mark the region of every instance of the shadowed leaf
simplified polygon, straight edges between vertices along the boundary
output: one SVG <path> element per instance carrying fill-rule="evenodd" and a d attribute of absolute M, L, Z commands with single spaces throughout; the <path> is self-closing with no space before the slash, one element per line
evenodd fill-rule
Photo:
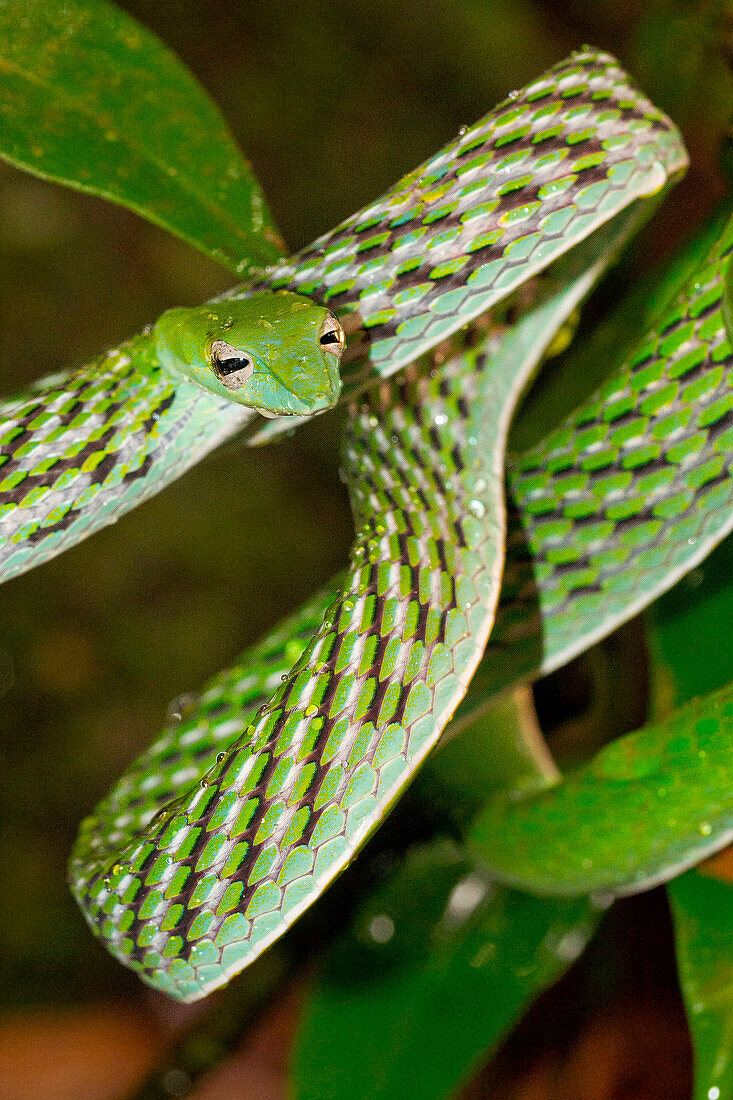
<path fill-rule="evenodd" d="M 714 861 L 667 884 L 674 922 L 679 973 L 695 1054 L 695 1100 L 721 1100 L 733 1094 L 733 887 L 730 876 L 730 848 Z M 653 657 L 653 680 L 657 711 L 662 711 L 725 682 L 733 673 L 733 585 L 730 580 L 733 557 L 733 539 L 729 538 L 693 573 L 657 602 L 649 616 Z"/>
<path fill-rule="evenodd" d="M 491 884 L 461 850 L 444 842 L 413 852 L 378 894 L 373 895 L 357 916 L 351 930 L 334 945 L 309 1000 L 297 1043 L 293 1071 L 295 1095 L 301 1100 L 387 1100 L 413 1096 L 426 1100 L 445 1098 L 495 1048 L 521 1016 L 530 1002 L 556 979 L 583 950 L 598 917 L 587 900 L 539 900 Z"/>

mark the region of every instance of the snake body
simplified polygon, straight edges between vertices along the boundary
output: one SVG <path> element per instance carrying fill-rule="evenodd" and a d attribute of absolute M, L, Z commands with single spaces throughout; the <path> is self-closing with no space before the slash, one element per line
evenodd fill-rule
<path fill-rule="evenodd" d="M 506 477 L 511 505 L 501 603 L 484 664 L 472 690 L 487 697 L 524 676 L 550 672 L 608 632 L 607 622 L 619 623 L 631 617 L 707 555 L 733 527 L 731 460 L 733 441 L 733 355 L 722 311 L 729 256 L 733 250 L 733 218 L 630 356 L 605 385 L 542 442 L 516 458 Z"/>
<path fill-rule="evenodd" d="M 344 400 L 380 377 L 387 377 L 490 308 L 627 207 L 635 197 L 655 192 L 687 164 L 677 130 L 632 84 L 611 56 L 584 50 L 504 102 L 391 189 L 385 196 L 255 282 L 224 297 L 229 302 L 268 290 L 287 289 L 323 302 L 338 315 L 349 337 L 342 363 Z M 292 416 L 264 423 L 259 415 L 165 370 L 157 360 L 155 331 L 138 337 L 81 370 L 39 381 L 29 395 L 0 404 L 2 474 L 0 485 L 0 564 L 4 578 L 14 576 L 60 552 L 149 497 L 232 434 L 246 430 L 256 439 L 291 427 Z"/>
<path fill-rule="evenodd" d="M 193 1001 L 225 982 L 287 928 L 353 857 L 436 742 L 462 700 L 484 651 L 499 600 L 496 630 L 470 692 L 473 711 L 499 687 L 562 662 L 646 604 L 730 529 L 731 352 L 720 309 L 723 267 L 732 242 L 728 232 L 633 356 L 583 409 L 514 467 L 504 576 L 503 446 L 515 401 L 556 333 L 644 212 L 644 203 L 685 167 L 686 157 L 675 127 L 635 90 L 610 56 L 585 49 L 510 98 L 377 201 L 294 257 L 207 308 L 234 312 L 254 297 L 288 291 L 333 310 L 349 338 L 342 362 L 343 396 L 351 404 L 343 451 L 357 533 L 348 570 L 208 687 L 135 763 L 81 828 L 69 868 L 72 888 L 95 934 L 146 981 L 180 999 Z M 155 329 L 87 372 L 41 382 L 31 397 L 4 406 L 6 453 L 4 575 L 21 572 L 118 516 L 237 430 L 262 440 L 290 422 L 266 421 L 158 361 Z M 724 843 L 726 825 L 717 823 L 710 844 Z M 498 307 L 511 293 L 516 319 Z"/>

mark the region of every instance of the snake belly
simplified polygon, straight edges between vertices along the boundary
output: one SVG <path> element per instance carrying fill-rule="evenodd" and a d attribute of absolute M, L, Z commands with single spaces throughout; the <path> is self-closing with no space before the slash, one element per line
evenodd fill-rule
<path fill-rule="evenodd" d="M 151 984 L 183 1000 L 195 1000 L 225 982 L 284 931 L 353 857 L 435 743 L 466 690 L 491 628 L 503 563 L 502 446 L 514 401 L 556 328 L 589 284 L 582 276 L 554 313 L 552 298 L 516 326 L 528 336 L 520 354 L 510 352 L 517 334 L 478 330 L 474 349 L 405 366 L 405 362 L 455 331 L 557 256 L 556 237 L 582 241 L 631 202 L 654 191 L 685 160 L 668 125 L 627 97 L 612 98 L 620 79 L 607 80 L 611 60 L 586 53 L 506 104 L 489 126 L 431 162 L 417 182 L 434 170 L 449 201 L 425 214 L 399 192 L 385 203 L 398 211 L 390 231 L 381 228 L 386 207 L 374 208 L 359 228 L 330 235 L 294 272 L 285 265 L 269 281 L 326 301 L 350 327 L 356 350 L 346 367 L 346 390 L 353 396 L 369 380 L 372 388 L 351 410 L 344 448 L 357 532 L 350 568 L 321 599 L 264 645 L 264 668 L 239 668 L 205 693 L 200 706 L 160 739 L 82 826 L 71 864 L 71 886 L 93 930 L 119 958 Z M 488 185 L 491 196 L 481 214 L 508 228 L 511 240 L 500 243 L 493 228 L 474 250 L 467 248 L 465 202 Z M 567 126 L 582 144 L 594 136 L 580 125 L 596 110 L 610 126 L 626 125 L 589 150 L 580 172 L 567 172 L 573 150 Z M 269 693 L 244 731 L 234 701 Z M 528 157 L 540 158 L 554 176 L 550 187 L 527 175 Z M 402 271 L 394 259 L 402 245 L 419 253 Z M 404 367 L 398 379 L 374 384 L 374 375 Z M 577 191 L 578 175 L 603 165 L 603 178 L 587 177 Z M 350 286 L 356 256 L 373 251 Z M 531 115 L 531 126 L 496 132 Z M 484 157 L 462 176 L 460 167 Z M 272 693 L 272 676 L 285 677 Z"/>

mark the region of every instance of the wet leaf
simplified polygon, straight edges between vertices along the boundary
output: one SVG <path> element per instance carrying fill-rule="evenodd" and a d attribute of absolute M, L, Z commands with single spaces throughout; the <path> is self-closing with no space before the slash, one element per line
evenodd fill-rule
<path fill-rule="evenodd" d="M 667 885 L 673 915 L 679 974 L 695 1053 L 695 1100 L 723 1100 L 733 1094 L 733 879 L 731 875 L 730 848 L 719 856 Z M 655 707 L 659 713 L 733 677 L 733 539 L 728 538 L 701 566 L 681 582 L 656 604 L 649 615 Z"/>
<path fill-rule="evenodd" d="M 695 1052 L 695 1100 L 722 1100 L 733 1095 L 733 886 L 692 871 L 667 885 L 674 921 L 679 973 Z"/>
<path fill-rule="evenodd" d="M 504 882 L 541 894 L 573 895 L 595 891 L 634 892 L 668 879 L 730 843 L 733 838 L 733 683 L 677 710 L 667 719 L 612 741 L 590 761 L 550 789 L 520 799 L 508 793 L 493 800 L 477 817 L 469 834 L 471 848 Z"/>
<path fill-rule="evenodd" d="M 107 0 L 0 0 L 0 157 L 35 174 L 119 203 L 174 233 L 239 275 L 274 261 L 283 249 L 250 165 L 243 159 L 217 107 L 182 63 L 155 36 Z"/>
<path fill-rule="evenodd" d="M 294 1093 L 301 1100 L 389 1100 L 413 1096 L 437 1100 L 452 1092 L 502 1040 L 535 997 L 559 977 L 584 948 L 599 915 L 586 900 L 537 899 L 493 885 L 459 847 L 443 842 L 412 852 L 393 877 L 364 905 L 349 931 L 333 947 L 309 997 L 296 1044 L 293 1069 Z"/>

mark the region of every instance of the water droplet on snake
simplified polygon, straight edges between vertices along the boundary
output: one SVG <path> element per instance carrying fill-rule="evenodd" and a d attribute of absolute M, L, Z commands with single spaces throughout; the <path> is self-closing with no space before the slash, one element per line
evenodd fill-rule
<path fill-rule="evenodd" d="M 169 705 L 167 712 L 167 722 L 180 722 L 195 709 L 199 701 L 199 696 L 194 693 L 183 693 L 173 699 Z"/>
<path fill-rule="evenodd" d="M 482 501 L 473 498 L 468 505 L 468 509 L 471 513 L 473 515 L 478 518 L 482 518 L 485 514 L 486 510 L 485 506 Z"/>
<path fill-rule="evenodd" d="M 655 161 L 649 170 L 649 176 L 648 181 L 644 184 L 644 188 L 641 193 L 642 197 L 650 197 L 658 193 L 664 186 L 667 180 L 667 174 L 663 165 L 659 162 Z"/>

